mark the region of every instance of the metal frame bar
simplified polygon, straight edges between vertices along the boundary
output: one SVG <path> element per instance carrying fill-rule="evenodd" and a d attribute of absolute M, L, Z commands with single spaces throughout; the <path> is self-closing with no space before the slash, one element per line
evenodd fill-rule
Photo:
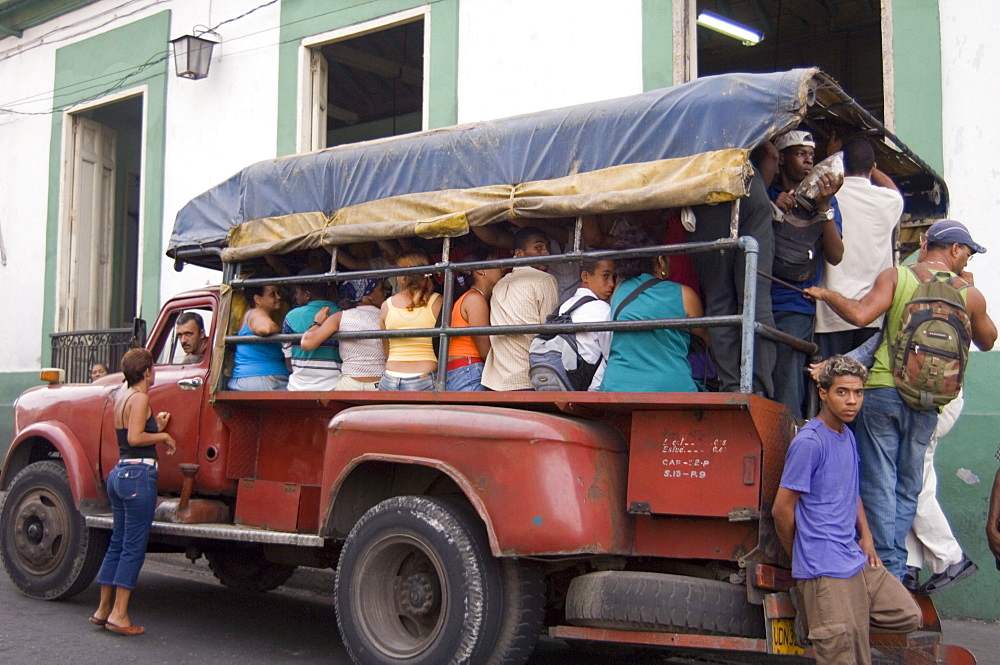
<path fill-rule="evenodd" d="M 756 333 L 768 335 L 771 331 L 755 321 L 757 286 L 758 243 L 752 236 L 736 237 L 739 203 L 738 199 L 732 202 L 730 237 L 717 240 L 654 246 L 625 250 L 604 250 L 582 251 L 582 217 L 575 220 L 572 251 L 562 254 L 455 263 L 450 260 L 450 237 L 443 238 L 441 261 L 429 266 L 350 271 L 336 270 L 337 247 L 333 248 L 330 272 L 313 275 L 231 279 L 236 267 L 227 264 L 223 282 L 233 287 L 274 285 L 281 286 L 309 283 L 337 282 L 351 279 L 372 278 L 382 279 L 415 274 L 444 273 L 444 280 L 440 325 L 434 328 L 408 330 L 341 332 L 333 334 L 332 339 L 387 339 L 409 337 L 436 337 L 441 339 L 435 390 L 444 391 L 446 382 L 448 346 L 451 337 L 462 336 L 612 331 L 625 330 L 681 329 L 738 325 L 742 327 L 741 346 L 740 393 L 752 393 L 754 342 Z M 601 260 L 743 249 L 746 263 L 743 313 L 725 316 L 579 323 L 451 328 L 451 313 L 454 303 L 454 272 L 471 270 L 577 262 L 584 258 Z M 225 344 L 298 342 L 302 336 L 277 334 L 265 337 L 226 335 Z"/>

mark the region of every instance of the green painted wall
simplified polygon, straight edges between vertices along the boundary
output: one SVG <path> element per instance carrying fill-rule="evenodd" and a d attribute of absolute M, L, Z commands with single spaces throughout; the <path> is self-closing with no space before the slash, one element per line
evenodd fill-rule
<path fill-rule="evenodd" d="M 170 12 L 165 11 L 58 49 L 56 55 L 53 109 L 59 109 L 69 104 L 83 102 L 107 91 L 120 80 L 119 90 L 146 85 L 146 170 L 143 176 L 144 200 L 142 245 L 139 250 L 145 267 L 140 279 L 141 310 L 147 317 L 159 309 L 159 286 L 162 245 L 164 156 L 166 101 L 166 78 L 169 62 L 167 58 Z M 57 110 L 53 115 L 50 148 L 49 181 L 45 260 L 44 306 L 42 332 L 43 359 L 50 348 L 49 334 L 54 328 L 58 247 L 60 188 L 62 177 L 63 113 Z M 139 69 L 138 73 L 123 81 L 121 73 Z"/>
<path fill-rule="evenodd" d="M 642 0 L 642 62 L 643 90 L 646 91 L 673 86 L 673 49 L 672 0 Z"/>
<path fill-rule="evenodd" d="M 294 154 L 297 150 L 296 132 L 298 116 L 299 52 L 302 39 L 427 4 L 430 8 L 429 99 L 427 113 L 430 128 L 449 126 L 457 123 L 458 23 L 458 0 L 372 0 L 367 2 L 356 0 L 284 0 L 281 5 L 281 29 L 279 53 L 278 114 L 277 155 Z"/>
<path fill-rule="evenodd" d="M 978 574 L 950 589 L 933 596 L 940 613 L 951 618 L 973 618 L 988 621 L 1000 620 L 1000 576 L 995 569 L 993 557 L 988 548 L 984 532 L 990 492 L 998 464 L 995 455 L 1000 439 L 1000 405 L 996 398 L 996 378 L 1000 373 L 1000 352 L 972 353 L 965 386 L 965 404 L 962 415 L 953 429 L 938 445 L 935 463 L 939 481 L 938 492 L 939 500 L 964 551 L 981 568 Z M 970 469 L 980 481 L 970 485 L 957 477 L 956 472 L 961 468 Z"/>
<path fill-rule="evenodd" d="M 943 173 L 942 120 L 942 81 L 939 8 L 937 0 L 898 0 L 892 3 L 894 88 L 895 102 L 895 134 L 939 173 Z"/>
<path fill-rule="evenodd" d="M 9 372 L 0 374 L 0 461 L 4 458 L 12 440 L 14 427 L 13 412 L 12 408 L 14 400 L 23 392 L 29 388 L 41 385 L 37 372 Z"/>

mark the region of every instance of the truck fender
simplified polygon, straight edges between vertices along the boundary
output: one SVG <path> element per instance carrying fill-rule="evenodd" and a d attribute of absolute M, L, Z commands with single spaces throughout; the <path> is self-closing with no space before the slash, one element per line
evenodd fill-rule
<path fill-rule="evenodd" d="M 345 481 L 357 467 L 366 462 L 386 462 L 398 464 L 418 465 L 436 469 L 451 478 L 462 491 L 482 520 L 486 528 L 491 550 L 495 556 L 501 556 L 501 550 L 489 512 L 485 504 L 476 492 L 472 483 L 454 467 L 440 460 L 388 454 L 365 454 L 354 459 L 351 464 L 345 467 L 334 483 L 331 494 L 325 521 L 327 525 L 331 524 L 338 491 L 342 488 Z"/>
<path fill-rule="evenodd" d="M 71 491 L 75 502 L 79 506 L 84 499 L 101 499 L 104 495 L 99 466 L 89 458 L 82 445 L 71 430 L 62 423 L 49 421 L 32 424 L 20 432 L 11 445 L 4 464 L 0 488 L 6 490 L 13 479 L 20 471 L 32 462 L 32 447 L 35 439 L 41 439 L 56 449 L 67 471 Z"/>

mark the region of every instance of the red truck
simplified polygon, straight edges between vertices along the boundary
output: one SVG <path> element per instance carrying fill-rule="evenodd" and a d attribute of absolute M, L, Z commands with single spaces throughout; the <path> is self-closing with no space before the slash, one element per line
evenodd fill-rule
<path fill-rule="evenodd" d="M 580 260 L 580 216 L 731 202 L 747 194 L 750 149 L 787 127 L 884 129 L 817 70 L 798 70 L 781 74 L 723 76 L 622 100 L 339 148 L 256 165 L 198 198 L 179 213 L 169 254 L 177 260 L 223 268 L 224 286 L 185 293 L 166 301 L 145 343 L 158 361 L 150 399 L 156 411 L 169 411 L 177 453 L 160 461 L 159 506 L 148 550 L 206 557 L 219 580 L 230 587 L 265 591 L 284 584 L 297 566 L 337 569 L 335 608 L 344 643 L 356 663 L 514 665 L 528 660 L 540 633 L 569 640 L 655 646 L 689 653 L 800 654 L 789 597 L 790 573 L 769 516 L 786 450 L 798 424 L 785 407 L 750 392 L 754 334 L 770 334 L 753 321 L 754 278 L 746 279 L 748 303 L 744 315 L 682 322 L 663 318 L 648 326 L 742 324 L 745 359 L 740 393 L 466 392 L 239 392 L 225 390 L 242 286 L 257 283 L 289 284 L 302 278 L 251 279 L 254 268 L 276 254 L 293 263 L 321 248 L 332 253 L 331 268 L 316 281 L 399 274 L 400 270 L 339 271 L 336 248 L 375 238 L 441 238 L 441 259 L 431 270 L 442 275 L 446 312 L 452 301 L 450 239 L 499 221 L 521 217 L 569 219 L 576 241 L 551 263 Z M 27 595 L 43 599 L 69 598 L 93 582 L 112 526 L 103 481 L 119 459 L 110 413 L 122 376 L 113 374 L 90 385 L 50 385 L 27 391 L 16 402 L 15 436 L 0 475 L 0 553 L 11 580 Z M 913 223 L 941 214 L 943 182 L 889 133 L 895 147 L 880 152 L 880 166 L 904 183 Z M 924 627 L 910 636 L 874 636 L 873 645 L 894 662 L 975 662 L 967 651 L 943 644 L 933 604 L 923 597 Z M 185 363 L 173 330 L 183 312 L 200 313 L 213 344 L 203 358 Z M 735 235 L 711 243 L 657 247 L 642 253 L 744 250 L 752 276 L 757 243 Z M 446 340 L 455 333 L 446 317 L 437 328 L 421 331 Z M 572 329 L 621 329 L 629 322 L 611 322 Z M 479 165 L 485 145 L 495 151 Z M 525 332 L 510 326 L 492 334 Z"/>

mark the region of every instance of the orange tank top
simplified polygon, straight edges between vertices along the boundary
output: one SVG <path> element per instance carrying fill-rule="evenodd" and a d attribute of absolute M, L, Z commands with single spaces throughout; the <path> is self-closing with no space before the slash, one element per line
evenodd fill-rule
<path fill-rule="evenodd" d="M 459 337 L 453 337 L 450 341 L 448 353 L 449 357 L 463 357 L 482 358 L 471 336 L 461 336 Z M 462 315 L 461 310 L 462 302 L 472 291 L 471 289 L 465 293 L 454 303 L 451 320 L 451 327 L 458 328 L 470 327 L 468 323 Z"/>

